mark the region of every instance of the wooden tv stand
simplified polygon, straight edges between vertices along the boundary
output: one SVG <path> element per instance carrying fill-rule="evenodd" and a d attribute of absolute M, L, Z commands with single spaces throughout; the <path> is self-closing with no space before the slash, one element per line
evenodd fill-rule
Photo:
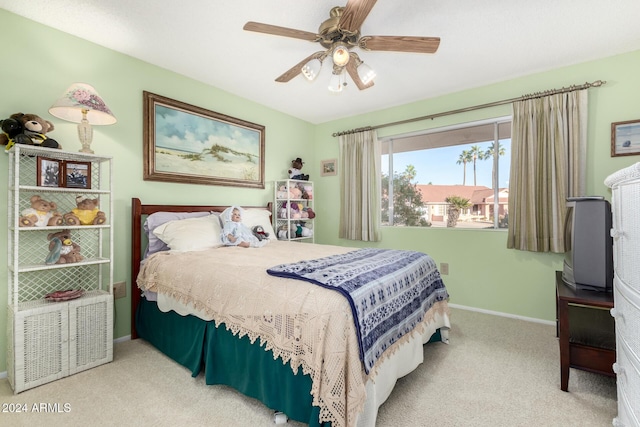
<path fill-rule="evenodd" d="M 613 306 L 613 294 L 609 292 L 602 292 L 579 290 L 575 290 L 564 283 L 562 279 L 562 271 L 556 271 L 556 295 L 557 333 L 559 338 L 561 371 L 561 390 L 568 391 L 569 372 L 571 368 L 579 369 L 609 376 L 615 376 L 612 367 L 616 360 L 615 341 L 615 322 L 609 311 Z"/>

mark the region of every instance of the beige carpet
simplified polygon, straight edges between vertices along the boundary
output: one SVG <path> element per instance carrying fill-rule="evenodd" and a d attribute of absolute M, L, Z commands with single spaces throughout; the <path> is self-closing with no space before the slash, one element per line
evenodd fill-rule
<path fill-rule="evenodd" d="M 615 379 L 571 369 L 568 394 L 560 390 L 559 353 L 555 327 L 452 308 L 451 344 L 438 343 L 425 346 L 425 362 L 412 373 L 399 381 L 388 401 L 380 408 L 377 427 L 427 426 L 609 426 L 617 413 Z M 0 426 L 204 426 L 249 427 L 273 425 L 273 412 L 260 403 L 223 386 L 205 386 L 202 376 L 192 379 L 188 371 L 167 358 L 142 340 L 116 343 L 112 363 L 14 395 L 6 379 L 0 381 Z M 32 412 L 43 405 L 59 413 Z M 28 413 L 6 413 L 10 411 L 26 407 Z M 298 427 L 304 424 L 289 421 L 288 426 Z"/>

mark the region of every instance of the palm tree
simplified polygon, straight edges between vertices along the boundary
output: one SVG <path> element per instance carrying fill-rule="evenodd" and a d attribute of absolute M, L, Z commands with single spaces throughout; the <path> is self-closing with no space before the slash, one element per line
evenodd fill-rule
<path fill-rule="evenodd" d="M 449 205 L 447 208 L 447 227 L 455 227 L 457 223 L 459 217 L 462 210 L 469 208 L 471 205 L 470 200 L 459 196 L 450 196 L 444 199 Z"/>
<path fill-rule="evenodd" d="M 495 142 L 493 142 L 484 153 L 484 159 L 488 160 L 492 160 L 492 186 L 497 185 L 495 173 L 495 162 L 493 161 L 495 153 Z M 504 147 L 498 143 L 498 156 L 502 156 L 506 154 Z"/>
<path fill-rule="evenodd" d="M 474 180 L 474 186 L 476 186 L 476 162 L 479 158 L 479 160 L 484 160 L 484 154 L 485 154 L 481 149 L 481 147 L 477 145 L 473 145 L 472 147 L 471 145 L 470 153 L 472 157 L 473 164 Z"/>
<path fill-rule="evenodd" d="M 463 150 L 459 158 L 456 163 L 457 164 L 463 164 L 463 185 L 466 185 L 466 164 L 472 160 L 471 152 L 468 150 Z"/>

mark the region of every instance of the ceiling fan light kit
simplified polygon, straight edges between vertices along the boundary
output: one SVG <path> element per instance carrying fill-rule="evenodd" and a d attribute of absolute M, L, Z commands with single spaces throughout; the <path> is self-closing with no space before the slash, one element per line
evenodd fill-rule
<path fill-rule="evenodd" d="M 340 70 L 335 70 L 335 68 L 331 76 L 328 87 L 329 91 L 333 93 L 341 93 L 346 85 L 346 79 L 344 71 Z"/>
<path fill-rule="evenodd" d="M 341 67 L 346 66 L 349 61 L 350 57 L 349 51 L 347 45 L 341 42 L 337 42 L 333 48 L 332 58 L 334 65 Z"/>
<path fill-rule="evenodd" d="M 318 75 L 321 69 L 322 65 L 322 61 L 317 58 L 313 58 L 308 62 L 304 65 L 302 67 L 301 71 L 305 78 L 307 78 L 309 81 L 313 81 Z"/>
<path fill-rule="evenodd" d="M 276 79 L 277 82 L 287 82 L 299 74 L 311 81 L 315 80 L 321 69 L 324 58 L 330 56 L 333 63 L 333 70 L 328 87 L 331 92 L 340 93 L 346 85 L 345 69 L 360 91 L 371 87 L 376 74 L 372 68 L 364 63 L 352 49 L 356 47 L 368 51 L 388 51 L 422 53 L 435 53 L 439 47 L 440 39 L 436 37 L 388 36 L 360 36 L 360 28 L 377 0 L 348 0 L 345 7 L 336 6 L 329 11 L 330 18 L 321 23 L 317 34 L 301 30 L 254 22 L 247 22 L 243 28 L 245 30 L 300 39 L 320 44 L 327 50 L 323 52 L 316 52 L 292 67 Z"/>

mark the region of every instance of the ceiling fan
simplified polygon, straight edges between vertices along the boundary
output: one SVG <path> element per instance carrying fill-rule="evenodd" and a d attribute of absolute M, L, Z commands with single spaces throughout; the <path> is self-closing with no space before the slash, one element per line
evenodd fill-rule
<path fill-rule="evenodd" d="M 287 82 L 302 73 L 307 79 L 312 80 L 318 75 L 325 58 L 330 57 L 333 63 L 333 70 L 328 90 L 339 92 L 346 86 L 345 70 L 360 90 L 366 89 L 374 85 L 375 72 L 367 65 L 351 49 L 355 47 L 373 51 L 391 51 L 421 53 L 436 53 L 440 43 L 439 37 L 400 36 L 361 36 L 360 29 L 377 0 L 348 0 L 345 7 L 334 6 L 330 12 L 330 18 L 322 22 L 317 33 L 250 21 L 243 26 L 244 30 L 300 39 L 319 43 L 326 49 L 311 54 L 274 80 L 278 82 Z"/>

